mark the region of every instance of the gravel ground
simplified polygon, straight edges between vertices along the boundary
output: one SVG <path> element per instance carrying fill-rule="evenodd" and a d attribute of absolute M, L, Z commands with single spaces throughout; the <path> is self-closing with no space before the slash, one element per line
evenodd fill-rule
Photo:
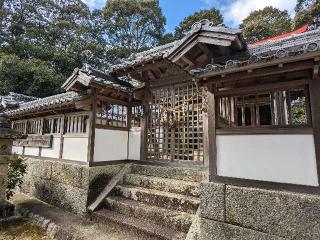
<path fill-rule="evenodd" d="M 22 194 L 16 194 L 12 199 L 13 203 L 33 213 L 33 219 L 39 220 L 41 218 L 46 221 L 50 219 L 50 223 L 47 227 L 47 232 L 39 231 L 44 234 L 47 233 L 50 237 L 54 232 L 57 234 L 70 234 L 78 239 L 85 240 L 159 240 L 159 238 L 150 236 L 138 231 L 110 222 L 102 222 L 96 223 L 77 215 L 75 215 L 62 209 L 58 208 Z M 35 240 L 42 239 L 46 240 L 49 238 L 3 238 L 6 240 L 8 239 L 12 240 L 20 239 L 27 240 Z M 45 237 L 45 235 L 38 235 L 41 237 Z M 53 223 L 55 227 L 51 228 Z"/>

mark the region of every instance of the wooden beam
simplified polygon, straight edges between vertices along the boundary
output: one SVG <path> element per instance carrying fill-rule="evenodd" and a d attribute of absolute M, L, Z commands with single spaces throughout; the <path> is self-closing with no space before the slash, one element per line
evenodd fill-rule
<path fill-rule="evenodd" d="M 198 46 L 203 52 L 207 57 L 207 60 L 211 61 L 209 62 L 211 63 L 213 58 L 213 54 L 211 50 L 207 47 L 207 45 L 203 43 L 199 43 Z"/>
<path fill-rule="evenodd" d="M 116 104 L 127 106 L 129 105 L 129 102 L 128 102 L 121 100 L 110 97 L 100 95 L 96 97 L 98 98 L 96 99 L 106 102 Z"/>
<path fill-rule="evenodd" d="M 213 86 L 209 85 L 208 87 L 207 94 L 207 99 L 208 103 L 207 108 L 207 113 L 205 114 L 204 121 L 203 131 L 204 139 L 204 165 L 208 167 L 209 169 L 209 180 L 213 179 L 217 174 L 217 166 L 216 151 L 217 153 L 216 146 L 216 131 L 217 107 L 217 103 L 214 92 Z"/>
<path fill-rule="evenodd" d="M 88 145 L 88 149 L 87 162 L 89 163 L 94 161 L 94 154 L 95 136 L 96 117 L 97 107 L 97 93 L 95 89 L 93 89 L 92 96 L 92 108 L 90 112 L 89 119 L 89 126 Z"/>
<path fill-rule="evenodd" d="M 227 72 L 225 71 L 220 72 L 218 76 L 216 75 L 212 77 L 206 75 L 202 75 L 198 78 L 202 79 L 205 77 L 209 82 L 220 83 L 225 82 L 223 83 L 232 82 L 237 82 L 242 80 L 246 80 L 254 78 L 264 77 L 269 76 L 292 72 L 296 72 L 308 69 L 312 70 L 313 68 L 313 62 L 307 61 L 305 62 L 297 62 L 289 64 L 286 64 L 281 68 L 278 67 L 278 64 L 273 66 L 263 67 L 254 71 L 253 72 L 248 74 L 248 72 L 249 68 L 244 71 L 238 69 L 238 72 L 231 73 L 227 75 Z"/>
<path fill-rule="evenodd" d="M 131 164 L 126 164 L 120 170 L 108 183 L 106 187 L 104 189 L 96 199 L 88 208 L 89 211 L 93 212 L 101 203 L 111 192 L 115 187 L 118 183 L 122 181 L 125 174 L 129 173 L 131 168 Z"/>
<path fill-rule="evenodd" d="M 314 134 L 315 151 L 316 153 L 318 181 L 320 185 L 320 79 L 319 72 L 315 70 L 314 72 L 313 79 L 309 81 L 310 104 L 311 106 L 312 123 Z M 314 67 L 316 68 L 314 69 L 319 69 L 319 65 L 318 65 Z"/>
<path fill-rule="evenodd" d="M 181 57 L 182 60 L 190 66 L 188 67 L 191 67 L 195 65 L 195 63 L 189 58 L 185 55 Z"/>
<path fill-rule="evenodd" d="M 300 87 L 304 88 L 308 83 L 308 80 L 304 79 L 300 79 L 302 80 L 296 80 L 283 82 L 279 82 L 266 84 L 261 84 L 253 86 L 238 88 L 227 90 L 216 92 L 216 96 L 222 97 L 223 96 L 244 95 L 260 92 L 265 91 L 278 90 L 292 88 L 296 88 Z"/>

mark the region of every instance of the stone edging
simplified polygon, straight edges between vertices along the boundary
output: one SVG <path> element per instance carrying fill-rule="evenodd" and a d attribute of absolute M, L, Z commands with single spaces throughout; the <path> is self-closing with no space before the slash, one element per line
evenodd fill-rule
<path fill-rule="evenodd" d="M 41 228 L 46 231 L 47 236 L 52 239 L 59 240 L 84 240 L 83 238 L 76 236 L 68 231 L 59 226 L 49 219 L 47 219 L 44 217 L 38 214 L 36 214 L 29 210 L 25 208 L 19 207 L 21 206 L 16 206 L 16 210 L 18 214 L 20 214 L 23 218 L 27 218 L 32 221 L 31 222 L 35 224 Z"/>

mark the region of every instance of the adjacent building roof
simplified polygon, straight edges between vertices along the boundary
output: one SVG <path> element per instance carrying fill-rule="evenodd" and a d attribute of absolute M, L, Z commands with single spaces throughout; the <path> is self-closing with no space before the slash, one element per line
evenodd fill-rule
<path fill-rule="evenodd" d="M 73 103 L 80 100 L 84 98 L 86 96 L 75 92 L 71 91 L 69 92 L 68 92 L 52 96 L 28 102 L 22 103 L 19 106 L 19 108 L 11 110 L 7 110 L 6 113 L 10 116 L 11 116 L 27 112 L 33 112 L 41 109 L 41 110 L 49 108 L 52 108 L 56 106 L 63 106 L 67 104 Z"/>
<path fill-rule="evenodd" d="M 4 111 L 6 109 L 10 109 L 19 107 L 19 105 L 24 103 L 27 102 L 33 101 L 38 99 L 38 98 L 21 94 L 11 92 L 6 96 L 0 96 L 0 111 Z"/>
<path fill-rule="evenodd" d="M 87 88 L 93 84 L 97 84 L 101 86 L 118 90 L 125 92 L 131 92 L 134 90 L 134 86 L 130 82 L 129 77 L 118 78 L 111 76 L 104 72 L 96 69 L 87 64 L 83 64 L 85 65 L 80 69 L 76 68 L 73 73 L 66 81 L 61 87 L 68 91 L 71 90 L 82 90 Z"/>

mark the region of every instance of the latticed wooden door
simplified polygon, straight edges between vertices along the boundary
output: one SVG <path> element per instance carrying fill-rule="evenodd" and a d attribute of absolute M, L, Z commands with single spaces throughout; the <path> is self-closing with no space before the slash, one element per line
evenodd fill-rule
<path fill-rule="evenodd" d="M 203 89 L 198 87 L 193 84 L 186 84 L 184 85 L 180 85 L 154 89 L 151 90 L 150 103 L 150 112 L 148 124 L 148 159 L 152 160 L 185 161 L 203 163 L 203 113 L 205 102 Z"/>

